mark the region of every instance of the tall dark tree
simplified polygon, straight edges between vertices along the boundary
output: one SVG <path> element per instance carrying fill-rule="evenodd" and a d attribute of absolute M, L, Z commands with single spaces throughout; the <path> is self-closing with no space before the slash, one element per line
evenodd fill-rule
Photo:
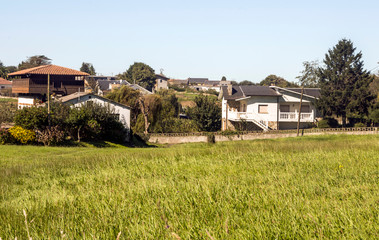
<path fill-rule="evenodd" d="M 346 126 L 347 118 L 349 116 L 356 118 L 358 117 L 362 118 L 365 114 L 367 116 L 369 107 L 374 97 L 370 91 L 369 86 L 373 79 L 369 72 L 363 69 L 362 52 L 355 53 L 356 49 L 351 41 L 346 39 L 341 39 L 333 48 L 328 50 L 324 60 L 325 67 L 319 69 L 319 82 L 321 90 L 321 96 L 317 104 L 317 106 L 325 116 L 330 116 L 334 114 L 342 118 L 343 126 Z"/>
<path fill-rule="evenodd" d="M 200 96 L 196 96 L 194 100 L 197 106 L 189 109 L 188 108 L 188 113 L 189 117 L 195 121 L 199 127 L 200 131 L 205 131 L 212 132 L 220 130 L 221 126 L 221 109 L 220 105 L 215 98 L 208 96 L 202 95 L 198 95 Z"/>
<path fill-rule="evenodd" d="M 52 60 L 44 55 L 34 55 L 36 56 L 27 57 L 29 58 L 25 61 L 22 61 L 18 66 L 18 70 L 21 70 L 36 67 L 43 65 L 50 65 Z"/>
<path fill-rule="evenodd" d="M 85 72 L 91 75 L 96 75 L 96 72 L 94 66 L 90 63 L 83 62 L 81 67 L 80 70 L 80 71 Z"/>
<path fill-rule="evenodd" d="M 139 85 L 151 91 L 154 86 L 156 78 L 154 69 L 152 68 L 148 65 L 144 63 L 140 62 L 136 62 L 132 65 L 131 65 L 127 71 L 123 73 L 118 75 L 118 78 L 124 79 L 128 81 L 129 83 L 134 84 L 134 83 Z"/>
<path fill-rule="evenodd" d="M 301 75 L 296 77 L 298 80 L 299 78 L 300 85 L 304 86 L 305 87 L 311 87 L 313 88 L 318 87 L 319 77 L 318 73 L 319 67 L 319 63 L 316 59 L 316 61 L 307 61 L 303 62 L 304 70 L 300 72 L 302 74 Z"/>

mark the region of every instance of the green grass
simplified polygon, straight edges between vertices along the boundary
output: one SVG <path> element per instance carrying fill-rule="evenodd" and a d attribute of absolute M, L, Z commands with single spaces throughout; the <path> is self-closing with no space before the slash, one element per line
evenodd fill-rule
<path fill-rule="evenodd" d="M 29 234 L 33 239 L 62 238 L 71 239 L 115 239 L 120 231 L 120 239 L 175 239 L 175 234 L 182 239 L 308 239 L 314 238 L 341 239 L 378 239 L 379 227 L 379 135 L 359 136 L 336 135 L 268 140 L 228 142 L 211 145 L 205 144 L 187 144 L 156 148 L 134 149 L 119 147 L 98 148 L 92 147 L 71 147 L 0 146 L 0 238 L 5 239 L 24 239 L 28 236 L 22 209 L 26 209 Z"/>
<path fill-rule="evenodd" d="M 0 102 L 18 102 L 18 100 L 14 98 L 0 98 Z"/>

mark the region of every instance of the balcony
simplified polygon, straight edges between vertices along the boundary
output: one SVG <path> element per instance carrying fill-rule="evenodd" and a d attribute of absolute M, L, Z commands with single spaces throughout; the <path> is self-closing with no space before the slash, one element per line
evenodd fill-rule
<path fill-rule="evenodd" d="M 46 94 L 47 90 L 47 80 L 33 80 L 29 78 L 23 78 L 21 79 L 14 79 L 12 82 L 12 93 L 37 94 Z M 51 80 L 50 89 L 50 93 L 62 93 L 66 95 L 80 91 L 84 91 L 84 80 L 77 80 L 57 81 Z"/>
<path fill-rule="evenodd" d="M 284 122 L 294 122 L 298 121 L 299 114 L 296 112 L 279 112 L 279 121 Z M 313 122 L 314 120 L 314 113 L 313 111 L 309 113 L 301 113 L 300 117 L 300 121 L 303 122 Z"/>
<path fill-rule="evenodd" d="M 267 119 L 263 119 L 263 117 L 256 113 L 250 112 L 238 112 L 228 111 L 228 119 L 232 121 L 257 121 L 267 125 Z M 279 121 L 282 122 L 297 122 L 298 120 L 298 116 L 299 116 L 297 112 L 279 112 Z M 307 113 L 301 113 L 300 117 L 300 121 L 303 122 L 313 122 L 314 120 L 314 111 Z"/>

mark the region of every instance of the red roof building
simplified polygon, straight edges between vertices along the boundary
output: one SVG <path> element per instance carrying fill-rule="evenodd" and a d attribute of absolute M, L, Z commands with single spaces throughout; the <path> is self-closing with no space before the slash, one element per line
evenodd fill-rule
<path fill-rule="evenodd" d="M 9 77 L 12 77 L 12 92 L 24 95 L 35 95 L 46 96 L 48 89 L 48 76 L 50 79 L 50 94 L 68 95 L 73 93 L 78 92 L 84 91 L 84 77 L 90 75 L 87 73 L 67 68 L 54 65 L 44 65 L 36 67 L 22 70 L 8 74 Z"/>

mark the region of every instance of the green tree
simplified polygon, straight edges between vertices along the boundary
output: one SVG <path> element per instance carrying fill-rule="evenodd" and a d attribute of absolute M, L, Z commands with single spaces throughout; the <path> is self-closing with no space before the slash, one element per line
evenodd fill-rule
<path fill-rule="evenodd" d="M 106 95 L 105 97 L 116 102 L 129 106 L 131 109 L 131 126 L 133 131 L 135 131 L 134 127 L 136 124 L 138 116 L 141 112 L 138 100 L 141 94 L 139 90 L 135 90 L 127 86 L 122 86 L 121 88 L 115 89 Z"/>
<path fill-rule="evenodd" d="M 0 77 L 6 79 L 7 79 L 7 71 L 5 67 L 1 61 L 0 62 Z"/>
<path fill-rule="evenodd" d="M 267 76 L 266 78 L 259 83 L 259 85 L 264 86 L 272 86 L 272 85 L 280 87 L 299 87 L 296 83 L 290 82 L 281 77 L 277 76 L 272 74 L 272 75 Z"/>
<path fill-rule="evenodd" d="M 96 75 L 96 72 L 94 66 L 90 63 L 83 62 L 81 67 L 80 70 L 80 71 L 85 72 L 91 75 Z"/>
<path fill-rule="evenodd" d="M 194 100 L 197 106 L 192 108 L 187 109 L 189 117 L 195 121 L 199 127 L 200 131 L 205 131 L 212 132 L 220 130 L 221 126 L 221 109 L 220 105 L 217 101 L 217 99 L 212 97 L 203 95 L 198 95 L 200 96 L 196 96 Z"/>
<path fill-rule="evenodd" d="M 242 86 L 243 85 L 254 85 L 256 84 L 248 80 L 244 80 L 238 83 L 240 84 L 237 84 Z"/>
<path fill-rule="evenodd" d="M 148 65 L 144 63 L 140 62 L 136 62 L 132 65 L 131 65 L 127 71 L 123 73 L 118 75 L 118 78 L 127 80 L 129 83 L 134 84 L 134 83 L 139 85 L 151 91 L 154 86 L 156 78 L 154 69 L 152 68 Z"/>
<path fill-rule="evenodd" d="M 336 115 L 342 117 L 343 126 L 346 126 L 346 120 L 348 116 L 356 118 L 361 118 L 365 115 L 367 116 L 369 108 L 374 97 L 368 88 L 373 79 L 369 72 L 363 69 L 362 52 L 355 53 L 356 48 L 355 48 L 350 40 L 342 39 L 331 49 L 329 49 L 324 60 L 325 67 L 319 69 L 319 82 L 321 90 L 321 96 L 317 104 L 318 109 L 326 116 Z"/>
<path fill-rule="evenodd" d="M 27 57 L 29 58 L 25 61 L 22 61 L 18 66 L 18 70 L 21 70 L 36 67 L 43 65 L 50 65 L 52 60 L 44 55 L 34 55 L 36 56 Z"/>
<path fill-rule="evenodd" d="M 300 72 L 302 74 L 301 75 L 296 77 L 298 80 L 299 78 L 299 84 L 305 87 L 309 87 L 313 88 L 318 87 L 319 77 L 318 73 L 319 69 L 319 63 L 316 59 L 316 61 L 307 61 L 303 62 L 304 70 Z"/>

